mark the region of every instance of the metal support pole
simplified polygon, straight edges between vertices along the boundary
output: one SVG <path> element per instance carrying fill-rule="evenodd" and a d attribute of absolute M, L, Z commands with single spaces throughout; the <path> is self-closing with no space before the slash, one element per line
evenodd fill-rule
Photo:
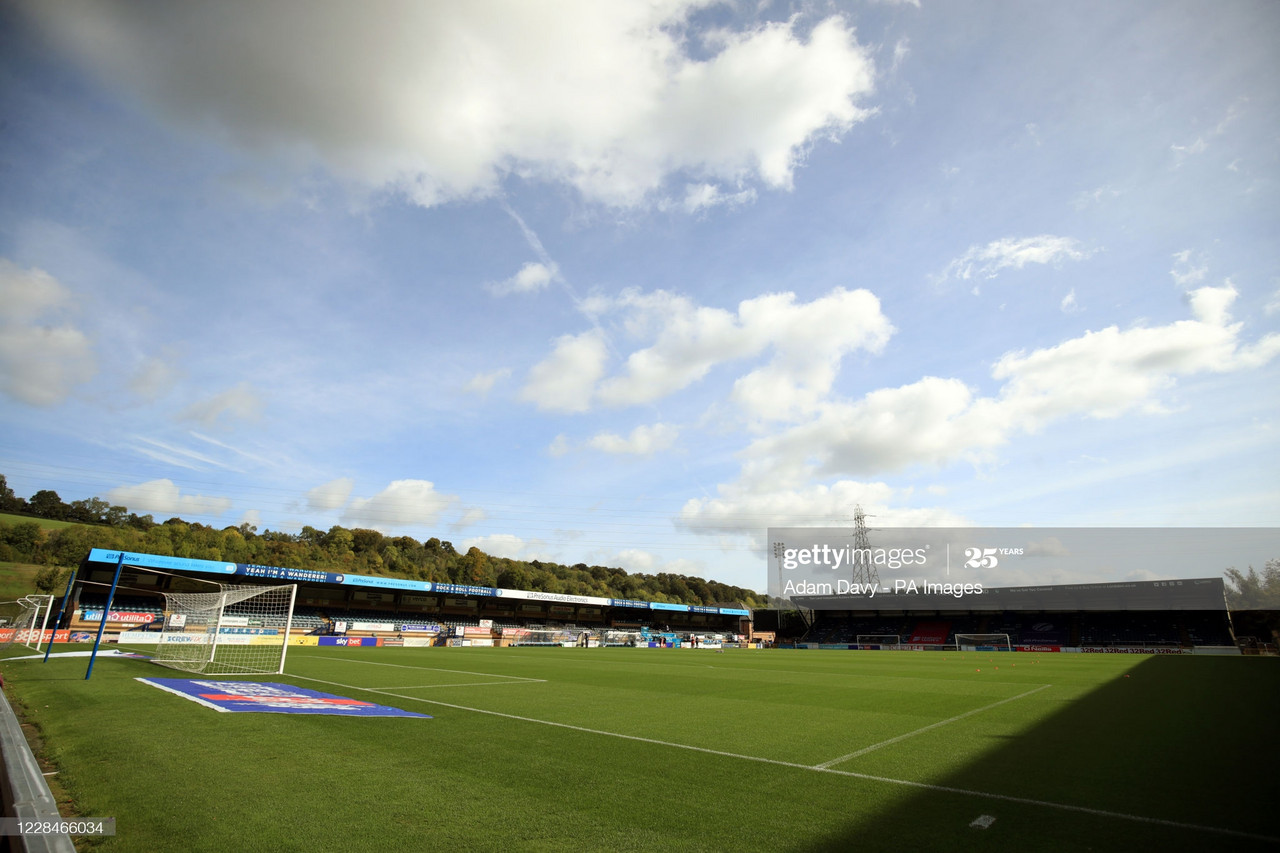
<path fill-rule="evenodd" d="M 61 602 L 58 616 L 54 624 L 54 633 L 46 649 L 44 662 L 47 662 L 49 657 L 57 630 L 60 624 L 68 602 L 70 597 L 70 593 L 79 567 L 74 567 L 71 572 L 64 595 Z M 70 641 L 68 631 L 68 642 Z"/>
<path fill-rule="evenodd" d="M 114 576 L 102 614 L 99 628 L 86 672 L 85 681 L 90 679 L 97 653 L 104 633 L 108 615 L 114 599 L 114 595 L 122 570 L 125 553 L 121 550 Z"/>

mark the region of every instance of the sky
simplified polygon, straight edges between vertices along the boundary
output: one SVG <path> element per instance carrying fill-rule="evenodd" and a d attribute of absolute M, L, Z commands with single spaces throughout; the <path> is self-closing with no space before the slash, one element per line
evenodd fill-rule
<path fill-rule="evenodd" d="M 96 496 L 155 517 L 278 530 L 362 526 L 511 557 L 686 574 L 764 590 L 766 527 L 849 526 L 859 505 L 875 526 L 1280 526 L 1280 7 L 1271 2 L 616 2 L 158 2 L 17 0 L 0 6 L 0 469 L 19 496 L 53 488 L 66 502 Z M 1087 579 L 1124 579 L 1123 567 Z"/>

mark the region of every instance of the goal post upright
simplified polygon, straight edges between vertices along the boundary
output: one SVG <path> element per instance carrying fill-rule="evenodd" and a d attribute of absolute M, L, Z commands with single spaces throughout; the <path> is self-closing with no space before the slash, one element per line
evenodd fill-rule
<path fill-rule="evenodd" d="M 52 606 L 54 596 L 50 594 L 37 597 L 35 598 L 45 599 L 44 614 L 37 637 L 37 641 L 35 651 L 39 654 Z M 49 642 L 50 647 L 52 644 L 52 636 Z"/>
<path fill-rule="evenodd" d="M 293 616 L 298 586 L 297 584 L 292 584 L 290 590 L 290 596 L 289 603 L 284 630 L 284 636 L 279 665 L 277 673 L 283 675 L 289 642 Z"/>
<path fill-rule="evenodd" d="M 222 629 L 223 619 L 225 614 L 227 599 L 227 594 L 224 586 L 221 596 L 217 612 L 217 618 L 210 642 L 209 661 L 213 661 L 216 657 L 219 637 Z"/>

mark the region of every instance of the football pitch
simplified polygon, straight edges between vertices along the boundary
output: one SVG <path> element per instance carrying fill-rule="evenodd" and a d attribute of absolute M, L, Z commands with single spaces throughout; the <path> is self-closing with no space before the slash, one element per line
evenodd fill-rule
<path fill-rule="evenodd" d="M 83 842 L 91 850 L 324 850 L 913 851 L 1247 850 L 1280 848 L 1275 767 L 1280 751 L 1280 660 L 1236 657 L 766 650 L 290 648 L 284 676 L 215 679 L 274 681 L 430 715 L 431 719 L 218 712 L 136 680 L 190 676 L 136 659 L 100 658 L 85 682 L 86 658 L 0 661 L 9 698 L 37 727 L 61 787 L 84 817 L 116 817 L 117 835 Z"/>

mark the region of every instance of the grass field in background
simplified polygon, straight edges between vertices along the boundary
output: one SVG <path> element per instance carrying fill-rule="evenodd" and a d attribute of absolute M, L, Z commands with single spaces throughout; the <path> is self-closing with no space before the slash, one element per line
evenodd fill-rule
<path fill-rule="evenodd" d="M 0 562 L 0 601 L 12 601 L 27 595 L 38 593 L 35 584 L 35 577 L 42 567 L 32 564 L 8 562 Z"/>
<path fill-rule="evenodd" d="M 81 523 L 47 519 L 30 516 L 7 513 L 0 513 L 0 521 L 11 526 L 20 523 L 34 523 L 43 529 L 50 530 L 76 526 Z"/>
<path fill-rule="evenodd" d="M 1277 848 L 1275 756 L 1279 755 L 1280 660 L 1234 657 L 754 650 L 292 648 L 284 675 L 254 679 L 283 682 L 433 715 L 420 719 L 218 713 L 135 680 L 183 675 L 136 659 L 100 659 L 85 682 L 86 658 L 0 662 L 9 696 L 39 728 L 60 776 L 84 816 L 117 817 L 118 836 L 92 842 L 91 850 L 348 850 L 923 851 L 1241 850 Z M 982 814 L 996 818 L 987 830 L 969 827 Z"/>

